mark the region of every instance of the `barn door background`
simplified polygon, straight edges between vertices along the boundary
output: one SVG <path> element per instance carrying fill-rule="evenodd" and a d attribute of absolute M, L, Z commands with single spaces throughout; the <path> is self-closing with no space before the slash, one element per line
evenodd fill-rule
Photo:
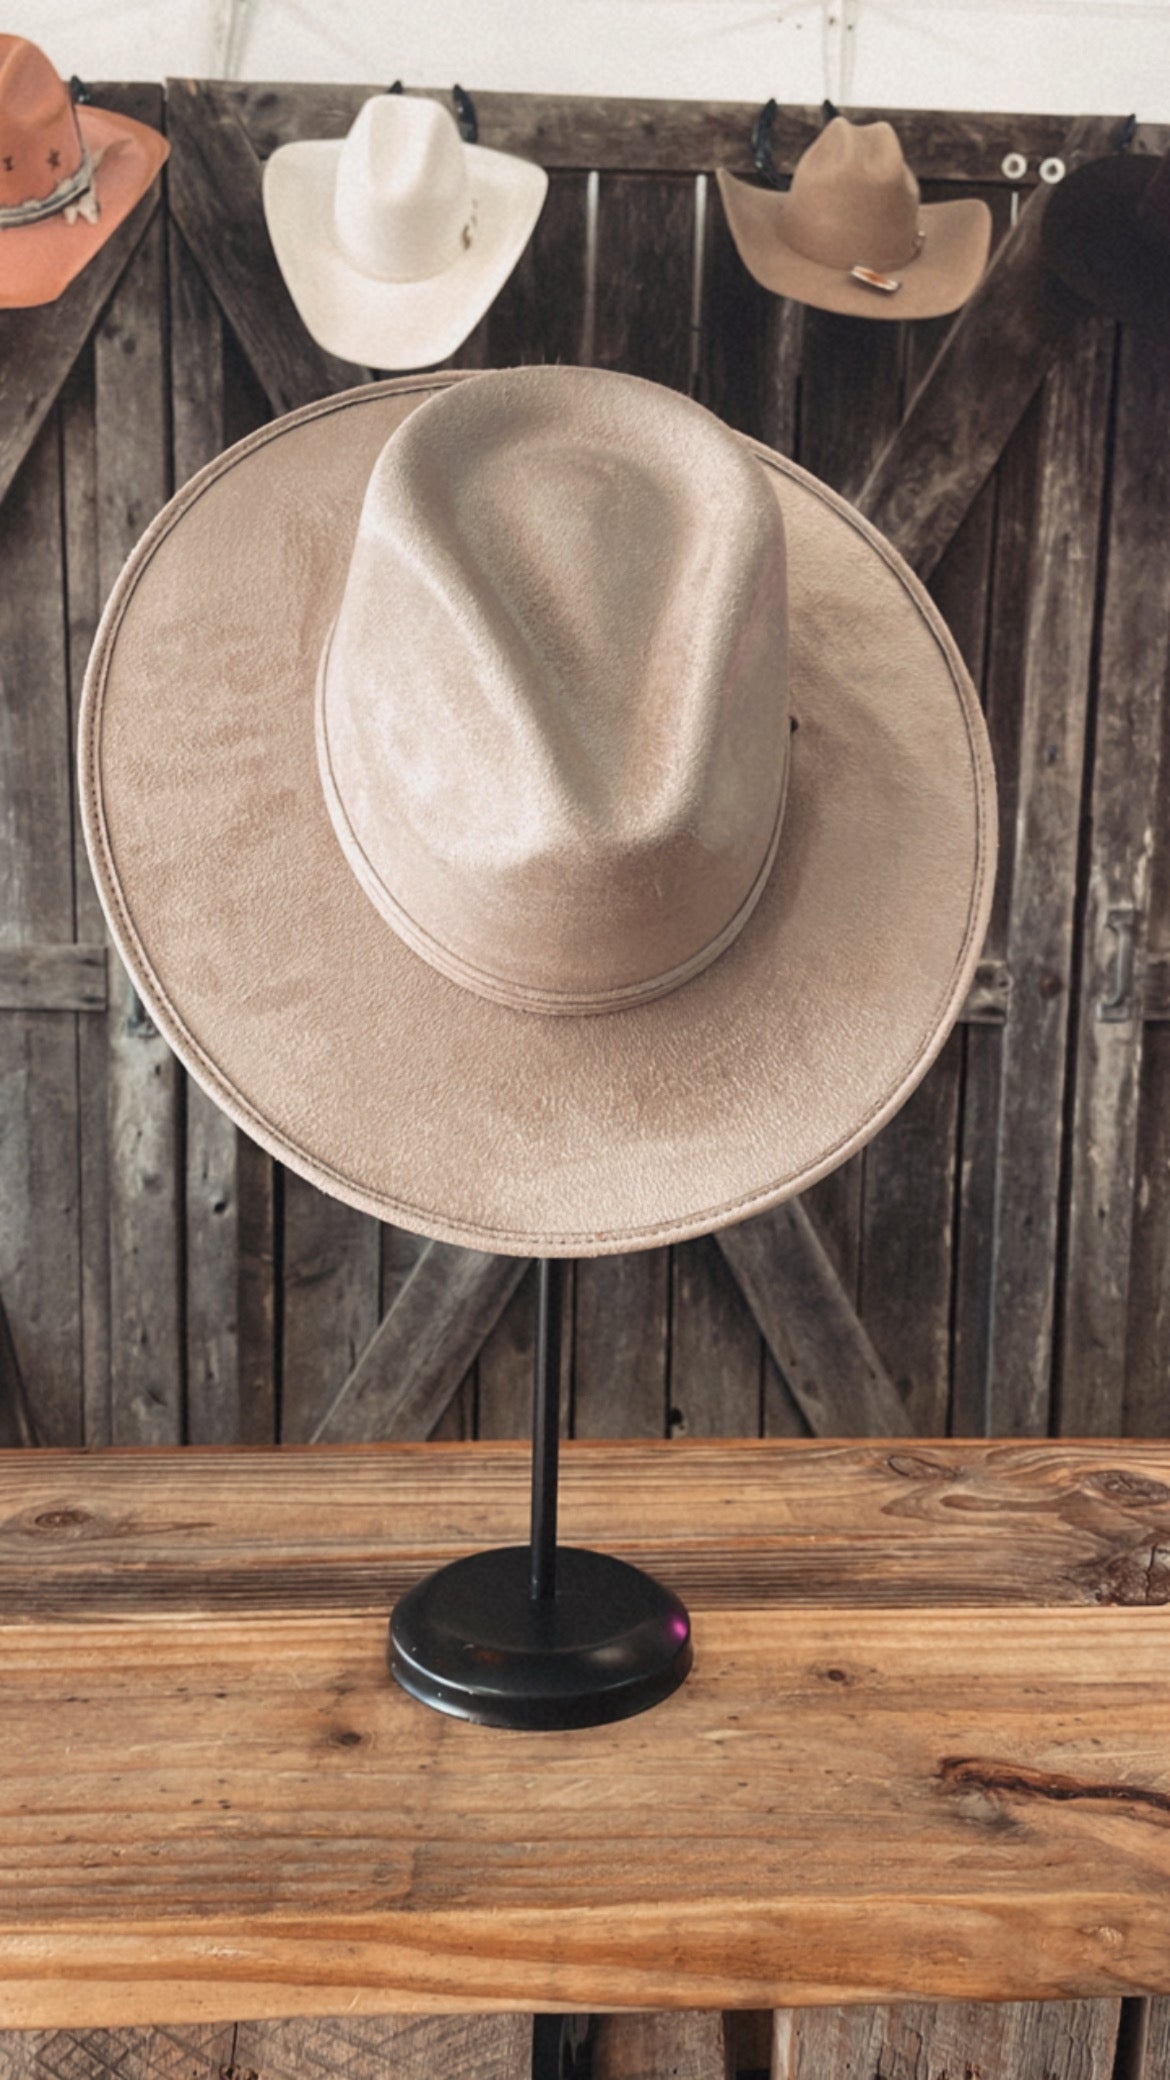
<path fill-rule="evenodd" d="M 915 1097 L 865 1153 L 799 1201 L 713 1239 L 576 1266 L 568 1308 L 565 1428 L 578 1435 L 1166 1434 L 1170 1343 L 1170 761 L 1162 753 L 1170 638 L 1170 352 L 1089 314 L 1043 273 L 1037 239 L 1048 192 L 1037 168 L 1109 149 L 1117 121 L 893 114 L 928 200 L 980 193 L 996 219 L 997 261 L 959 320 L 865 324 L 770 299 L 748 278 L 729 243 L 710 168 L 748 172 L 753 109 L 475 95 L 481 142 L 527 153 L 551 169 L 549 200 L 528 253 L 453 365 L 475 368 L 554 359 L 625 369 L 675 386 L 797 459 L 863 506 L 929 582 L 981 688 L 995 746 L 1004 826 L 998 890 L 985 956 L 962 1022 Z M 56 306 L 0 316 L 0 886 L 0 1376 L 0 1440 L 68 1445 L 525 1435 L 534 1322 L 533 1277 L 527 1264 L 426 1243 L 327 1200 L 246 1142 L 182 1074 L 108 949 L 77 826 L 72 747 L 80 682 L 99 609 L 128 550 L 167 495 L 227 444 L 279 412 L 366 378 L 307 339 L 275 269 L 260 206 L 260 161 L 286 138 L 343 134 L 368 89 L 175 84 L 98 89 L 95 98 L 167 129 L 173 152 L 163 181 Z M 1065 2069 L 1106 2073 L 1117 2034 L 1116 2010 L 1070 2028 Z M 783 109 L 772 131 L 777 167 L 788 172 L 820 123 L 815 110 Z M 808 2017 L 793 2025 L 809 2059 L 825 2053 L 861 2022 Z M 1142 128 L 1134 149 L 1165 150 L 1170 133 Z M 1001 172 L 1007 153 L 1027 159 L 1019 183 Z"/>

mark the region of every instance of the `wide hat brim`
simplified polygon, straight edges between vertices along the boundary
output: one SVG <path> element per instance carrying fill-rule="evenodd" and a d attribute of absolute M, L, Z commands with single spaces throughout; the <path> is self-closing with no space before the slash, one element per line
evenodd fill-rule
<path fill-rule="evenodd" d="M 456 351 L 496 298 L 528 243 L 547 195 L 548 173 L 530 161 L 479 146 L 464 145 L 471 193 L 478 211 L 474 241 L 443 271 L 420 280 L 401 282 L 374 277 L 355 266 L 338 243 L 334 222 L 334 190 L 343 144 L 341 140 L 306 140 L 279 147 L 264 164 L 263 199 L 270 238 L 286 285 L 308 333 L 327 351 L 359 365 L 385 369 L 428 368 Z"/>
<path fill-rule="evenodd" d="M 167 159 L 169 147 L 164 135 L 137 120 L 97 107 L 82 105 L 75 110 L 82 141 L 91 155 L 102 152 L 94 181 L 100 216 L 94 224 L 79 216 L 70 223 L 62 210 L 31 224 L 0 228 L 0 308 L 31 308 L 56 301 L 135 207 Z"/>
<path fill-rule="evenodd" d="M 157 518 L 119 578 L 95 642 L 80 719 L 80 780 L 85 828 L 100 894 L 120 953 L 161 1030 L 196 1079 L 257 1142 L 324 1190 L 386 1221 L 455 1243 L 512 1254 L 595 1255 L 667 1243 L 733 1223 L 803 1189 L 865 1143 L 902 1104 L 939 1049 L 966 995 L 987 924 L 995 855 L 995 798 L 986 729 L 952 637 L 912 573 L 854 509 L 787 460 L 752 446 L 784 513 L 789 561 L 793 743 L 789 792 L 775 868 L 737 941 L 701 974 L 656 1002 L 596 1016 L 548 1017 L 499 1005 L 446 979 L 406 946 L 364 895 L 341 850 L 323 798 L 314 738 L 314 685 L 321 648 L 339 604 L 363 493 L 375 459 L 400 422 L 450 377 L 375 385 L 309 406 L 248 438 L 199 474 Z"/>
<path fill-rule="evenodd" d="M 791 195 L 753 185 L 720 168 L 716 176 L 732 238 L 748 272 L 768 291 L 820 309 L 851 315 L 888 320 L 908 320 L 950 314 L 970 297 L 986 269 L 992 229 L 990 209 L 976 197 L 919 206 L 918 220 L 925 237 L 921 252 L 904 266 L 890 270 L 901 286 L 892 294 L 854 281 L 847 270 L 812 259 L 788 242 Z M 853 264 L 870 264 L 860 252 Z"/>
<path fill-rule="evenodd" d="M 1162 339 L 1170 339 L 1170 240 L 1142 224 L 1141 206 L 1161 161 L 1118 152 L 1076 168 L 1056 188 L 1048 201 L 1041 232 L 1042 253 L 1049 267 L 1076 295 L 1120 322 L 1132 324 Z"/>

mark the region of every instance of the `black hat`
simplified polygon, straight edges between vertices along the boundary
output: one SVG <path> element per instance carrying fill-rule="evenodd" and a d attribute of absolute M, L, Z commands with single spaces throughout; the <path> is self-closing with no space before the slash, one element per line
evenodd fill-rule
<path fill-rule="evenodd" d="M 1164 339 L 1170 339 L 1170 153 L 1159 159 L 1118 151 L 1076 169 L 1053 192 L 1042 226 L 1042 248 L 1049 267 L 1078 295 L 1112 317 Z"/>

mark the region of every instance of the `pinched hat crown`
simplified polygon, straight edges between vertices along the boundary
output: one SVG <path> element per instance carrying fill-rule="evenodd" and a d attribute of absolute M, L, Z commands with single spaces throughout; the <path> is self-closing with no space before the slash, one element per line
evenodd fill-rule
<path fill-rule="evenodd" d="M 334 196 L 334 230 L 343 251 L 365 273 L 385 281 L 408 282 L 433 277 L 452 264 L 475 237 L 475 216 L 464 147 L 452 116 L 431 99 L 382 94 L 365 102 L 341 147 Z"/>
<path fill-rule="evenodd" d="M 318 751 L 329 812 L 351 867 L 386 920 L 432 966 L 480 995 L 544 1013 L 600 1011 L 664 994 L 711 962 L 741 930 L 768 878 L 778 840 L 788 767 L 787 616 L 783 530 L 777 501 L 752 453 L 703 409 L 662 388 L 601 371 L 533 369 L 496 374 L 446 390 L 409 418 L 384 448 L 368 483 L 341 606 L 319 670 Z"/>
<path fill-rule="evenodd" d="M 66 204 L 69 186 L 84 165 L 85 154 L 69 92 L 44 52 L 21 36 L 0 34 L 0 222 L 19 213 L 30 222 L 43 208 L 45 215 Z"/>
<path fill-rule="evenodd" d="M 917 251 L 919 192 L 917 181 L 906 163 L 895 131 L 887 121 L 857 126 L 840 116 L 833 118 L 802 156 L 793 174 L 786 224 L 789 242 L 798 252 L 823 264 L 848 270 L 856 266 L 882 270 L 905 266 Z"/>

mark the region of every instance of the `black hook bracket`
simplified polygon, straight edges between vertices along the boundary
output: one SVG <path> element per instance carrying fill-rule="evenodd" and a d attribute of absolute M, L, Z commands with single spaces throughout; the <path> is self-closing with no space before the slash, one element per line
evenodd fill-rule
<path fill-rule="evenodd" d="M 1121 153 L 1130 150 L 1138 126 L 1136 112 L 1126 118 L 1120 127 L 1113 141 L 1112 149 L 1116 152 Z"/>
<path fill-rule="evenodd" d="M 474 144 L 478 141 L 478 120 L 474 104 L 469 94 L 460 85 L 456 84 L 452 86 L 451 95 L 461 136 L 465 143 Z"/>
<path fill-rule="evenodd" d="M 68 83 L 68 90 L 74 105 L 89 105 L 92 101 L 92 89 L 75 74 L 70 79 Z"/>
<path fill-rule="evenodd" d="M 764 184 L 774 189 L 780 189 L 783 184 L 775 169 L 772 153 L 772 129 L 779 105 L 772 97 L 761 108 L 753 125 L 750 138 L 750 147 L 753 164 L 759 177 Z"/>

